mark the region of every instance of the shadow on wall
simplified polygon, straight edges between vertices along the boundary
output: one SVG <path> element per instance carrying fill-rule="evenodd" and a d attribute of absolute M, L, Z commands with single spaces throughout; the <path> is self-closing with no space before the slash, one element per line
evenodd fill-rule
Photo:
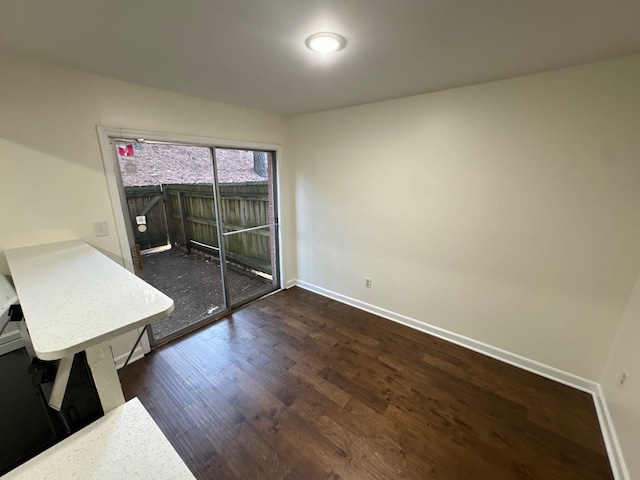
<path fill-rule="evenodd" d="M 96 116 L 100 109 L 97 85 L 88 74 L 80 75 L 75 71 L 49 65 L 45 66 L 13 57 L 2 55 L 3 73 L 0 83 L 0 102 L 3 106 L 0 116 L 3 138 L 49 156 L 97 170 L 102 170 L 102 165 L 95 127 L 98 120 Z"/>
<path fill-rule="evenodd" d="M 24 247 L 46 243 L 53 243 L 77 239 L 77 236 L 66 230 L 39 230 L 35 232 L 24 232 L 11 236 L 11 235 L 0 238 L 0 273 L 7 275 L 10 274 L 8 264 L 6 259 L 5 250 L 15 248 Z M 122 259 L 116 258 L 111 254 L 103 250 L 99 250 L 104 254 L 108 256 L 120 264 Z"/>

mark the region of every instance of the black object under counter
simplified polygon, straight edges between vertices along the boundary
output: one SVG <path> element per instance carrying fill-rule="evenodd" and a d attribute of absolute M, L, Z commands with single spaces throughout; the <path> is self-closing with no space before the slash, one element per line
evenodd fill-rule
<path fill-rule="evenodd" d="M 0 476 L 28 460 L 59 441 L 87 425 L 103 415 L 84 353 L 75 356 L 61 411 L 57 412 L 47 406 L 47 402 L 58 362 L 44 362 L 30 357 L 23 347 L 0 356 Z"/>

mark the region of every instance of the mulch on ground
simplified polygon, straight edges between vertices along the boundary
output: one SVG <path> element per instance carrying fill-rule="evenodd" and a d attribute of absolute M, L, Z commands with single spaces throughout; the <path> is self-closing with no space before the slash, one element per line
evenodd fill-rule
<path fill-rule="evenodd" d="M 151 324 L 153 336 L 156 341 L 224 310 L 224 301 L 219 258 L 197 250 L 186 253 L 176 247 L 168 250 L 143 256 L 143 269 L 140 275 L 144 280 L 173 299 L 175 304 L 175 311 L 166 318 Z M 263 291 L 271 284 L 269 280 L 247 273 L 227 268 L 227 280 L 231 298 L 234 302 L 251 296 Z"/>

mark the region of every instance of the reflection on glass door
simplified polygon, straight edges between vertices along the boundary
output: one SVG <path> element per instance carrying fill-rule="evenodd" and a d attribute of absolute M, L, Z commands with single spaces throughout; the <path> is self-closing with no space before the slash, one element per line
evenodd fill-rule
<path fill-rule="evenodd" d="M 223 256 L 228 304 L 233 307 L 250 301 L 274 290 L 279 287 L 277 249 L 278 228 L 274 190 L 275 169 L 272 152 L 237 150 L 217 148 L 215 152 L 215 162 L 218 187 L 220 224 L 223 249 Z"/>

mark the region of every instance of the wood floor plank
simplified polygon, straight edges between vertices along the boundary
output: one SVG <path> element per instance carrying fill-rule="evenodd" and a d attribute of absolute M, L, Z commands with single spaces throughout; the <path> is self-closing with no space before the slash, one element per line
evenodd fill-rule
<path fill-rule="evenodd" d="M 343 407 L 354 397 L 349 393 L 344 391 L 337 386 L 321 377 L 317 372 L 310 371 L 305 365 L 295 365 L 289 369 L 289 372 L 299 379 L 306 383 L 309 387 L 314 389 L 318 393 L 325 396 L 330 400 Z"/>
<path fill-rule="evenodd" d="M 410 479 L 612 479 L 612 475 L 591 396 L 445 341 L 295 287 L 264 298 L 223 319 L 160 348 L 121 371 L 121 381 L 127 399 L 137 395 L 197 478 L 205 479 Z"/>
<path fill-rule="evenodd" d="M 177 437 L 178 441 L 197 468 L 198 476 L 203 479 L 212 480 L 238 480 L 243 477 L 237 476 L 231 469 L 229 463 L 211 444 L 201 430 L 194 428 L 183 433 Z"/>

